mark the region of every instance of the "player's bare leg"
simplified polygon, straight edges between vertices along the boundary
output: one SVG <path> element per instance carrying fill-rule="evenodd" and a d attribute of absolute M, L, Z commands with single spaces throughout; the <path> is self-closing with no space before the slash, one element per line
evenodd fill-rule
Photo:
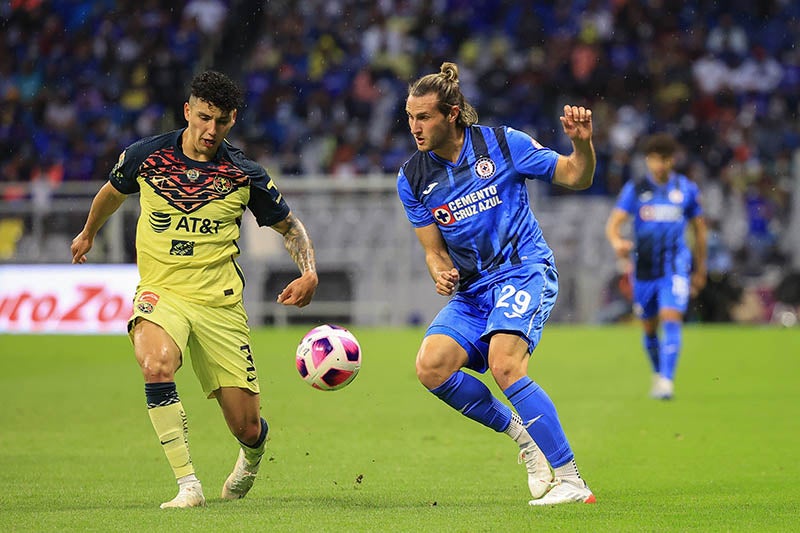
<path fill-rule="evenodd" d="M 181 364 L 181 351 L 164 329 L 152 322 L 142 319 L 137 319 L 132 331 L 132 337 L 135 354 L 145 380 L 145 390 L 149 417 L 178 483 L 179 491 L 175 498 L 161 504 L 161 508 L 182 508 L 204 506 L 205 500 L 200 482 L 196 476 L 189 451 L 187 419 L 174 382 L 175 373 Z"/>
<path fill-rule="evenodd" d="M 224 499 L 239 499 L 245 497 L 253 485 L 258 473 L 266 446 L 268 427 L 266 420 L 260 417 L 260 396 L 245 389 L 227 387 L 223 387 L 214 392 L 220 405 L 229 428 L 239 441 L 241 446 L 237 460 L 233 470 L 223 485 L 221 496 Z"/>

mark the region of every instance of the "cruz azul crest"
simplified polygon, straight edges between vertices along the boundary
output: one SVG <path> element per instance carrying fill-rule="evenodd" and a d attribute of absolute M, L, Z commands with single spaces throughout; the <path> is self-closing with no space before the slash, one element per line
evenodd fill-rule
<path fill-rule="evenodd" d="M 496 166 L 492 159 L 486 156 L 480 156 L 474 165 L 474 169 L 479 178 L 483 179 L 487 179 L 493 176 L 496 170 Z"/>

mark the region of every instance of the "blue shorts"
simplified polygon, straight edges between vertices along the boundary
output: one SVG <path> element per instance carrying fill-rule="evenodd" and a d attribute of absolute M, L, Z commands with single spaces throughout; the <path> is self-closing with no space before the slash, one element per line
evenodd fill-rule
<path fill-rule="evenodd" d="M 520 266 L 494 274 L 473 284 L 468 291 L 458 292 L 436 316 L 424 335 L 443 334 L 452 338 L 467 351 L 469 361 L 466 367 L 483 374 L 488 368 L 488 342 L 493 334 L 503 332 L 517 334 L 527 340 L 531 354 L 541 338 L 543 328 L 555 303 L 558 290 L 558 275 L 554 267 L 542 263 Z"/>
<path fill-rule="evenodd" d="M 633 311 L 639 318 L 646 319 L 657 316 L 660 309 L 675 309 L 684 314 L 688 305 L 690 291 L 689 276 L 675 274 L 654 280 L 642 280 L 634 279 L 633 290 Z"/>

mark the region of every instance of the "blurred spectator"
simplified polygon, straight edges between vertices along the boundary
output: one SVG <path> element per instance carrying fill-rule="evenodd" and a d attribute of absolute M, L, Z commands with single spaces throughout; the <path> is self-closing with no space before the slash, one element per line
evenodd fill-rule
<path fill-rule="evenodd" d="M 598 176 L 588 194 L 615 195 L 640 163 L 632 155 L 635 139 L 656 131 L 669 131 L 687 148 L 682 170 L 713 192 L 724 241 L 731 243 L 732 214 L 748 206 L 751 235 L 779 240 L 790 203 L 792 153 L 800 148 L 800 50 L 800 3 L 783 0 L 724 3 L 690 0 L 681 3 L 592 0 L 544 2 L 521 2 L 310 0 L 302 2 L 231 2 L 227 0 L 193 0 L 175 5 L 153 0 L 14 1 L 0 8 L 0 185 L 27 182 L 41 155 L 63 163 L 64 180 L 104 179 L 122 147 L 135 139 L 181 123 L 185 89 L 180 82 L 200 68 L 213 67 L 236 74 L 246 89 L 246 105 L 240 112 L 238 134 L 268 162 L 274 175 L 335 174 L 355 178 L 376 171 L 393 173 L 413 149 L 402 104 L 409 80 L 454 58 L 462 65 L 462 90 L 475 103 L 482 124 L 505 123 L 533 134 L 543 144 L 558 148 L 564 141 L 557 118 L 564 101 L 581 101 L 597 111 Z M 745 195 L 754 165 L 770 175 L 777 193 Z M 235 50 L 219 54 L 226 35 L 242 35 Z M 226 64 L 207 65 L 212 57 L 226 57 Z"/>
<path fill-rule="evenodd" d="M 200 31 L 207 36 L 219 36 L 226 19 L 228 8 L 221 0 L 191 0 L 183 7 L 183 18 L 191 20 L 195 20 Z"/>
<path fill-rule="evenodd" d="M 744 93 L 752 92 L 762 94 L 772 93 L 780 84 L 783 77 L 783 69 L 777 60 L 767 54 L 766 50 L 760 46 L 756 46 L 748 57 L 735 69 L 730 74 L 730 86 L 735 92 Z"/>
<path fill-rule="evenodd" d="M 724 241 L 720 232 L 720 224 L 717 219 L 709 218 L 708 221 L 707 246 L 707 268 L 710 278 L 720 277 L 734 271 L 733 254 Z"/>
<path fill-rule="evenodd" d="M 184 89 L 174 81 L 183 77 L 180 68 L 192 70 L 199 59 L 199 38 L 191 38 L 191 26 L 180 26 L 180 11 L 156 1 L 74 0 L 70 2 L 15 2 L 0 12 L 0 103 L 0 184 L 31 180 L 31 169 L 44 159 L 63 162 L 64 180 L 104 179 L 123 146 L 140 134 L 154 134 L 165 109 L 178 107 L 175 112 L 182 113 L 180 106 L 185 98 Z M 158 118 L 147 123 L 147 111 L 157 112 Z M 174 76 L 164 72 L 173 68 Z"/>
<path fill-rule="evenodd" d="M 717 24 L 710 30 L 706 44 L 708 49 L 714 53 L 725 54 L 733 54 L 739 56 L 744 56 L 747 52 L 749 44 L 748 35 L 744 28 L 737 23 L 732 13 L 722 13 Z"/>
<path fill-rule="evenodd" d="M 778 214 L 779 207 L 773 194 L 774 189 L 770 180 L 762 174 L 757 182 L 748 186 L 744 195 L 744 201 L 748 225 L 747 239 L 744 251 L 748 272 L 759 274 L 765 263 L 774 262 L 778 253 L 777 246 L 778 240 L 777 236 Z"/>
<path fill-rule="evenodd" d="M 694 61 L 692 68 L 692 72 L 696 87 L 700 90 L 702 98 L 711 97 L 730 87 L 730 70 L 726 62 L 721 59 L 721 55 L 708 49 L 704 54 Z"/>

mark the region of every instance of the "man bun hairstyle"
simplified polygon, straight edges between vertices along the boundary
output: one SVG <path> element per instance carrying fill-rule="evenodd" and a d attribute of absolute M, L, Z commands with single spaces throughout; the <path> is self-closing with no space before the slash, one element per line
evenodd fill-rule
<path fill-rule="evenodd" d="M 440 72 L 424 76 L 409 86 L 409 96 L 418 97 L 433 93 L 438 97 L 438 109 L 446 116 L 450 113 L 451 106 L 458 106 L 460 111 L 456 121 L 457 127 L 466 128 L 478 122 L 478 115 L 476 111 L 465 99 L 460 89 L 458 67 L 454 62 L 444 62 L 440 68 Z"/>
<path fill-rule="evenodd" d="M 645 155 L 653 154 L 657 154 L 663 157 L 673 157 L 678 149 L 678 144 L 672 135 L 665 133 L 657 133 L 648 137 L 644 142 L 643 149 Z"/>
<path fill-rule="evenodd" d="M 231 80 L 228 76 L 219 72 L 210 69 L 195 76 L 191 83 L 191 95 L 207 102 L 227 113 L 240 108 L 243 102 L 241 90 L 236 83 Z"/>

